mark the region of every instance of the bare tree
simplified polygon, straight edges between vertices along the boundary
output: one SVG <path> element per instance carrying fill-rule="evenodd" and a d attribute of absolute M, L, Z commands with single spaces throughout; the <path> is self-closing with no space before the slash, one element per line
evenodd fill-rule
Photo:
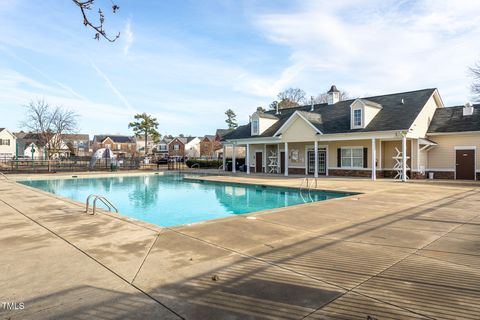
<path fill-rule="evenodd" d="M 321 93 L 315 98 L 314 99 L 314 103 L 319 104 L 324 103 L 328 103 L 328 95 L 327 91 L 322 93 Z M 340 89 L 340 101 L 342 101 L 350 99 L 350 97 L 348 93 L 347 92 Z"/>
<path fill-rule="evenodd" d="M 288 88 L 277 95 L 278 101 L 279 99 L 278 106 L 281 109 L 293 107 L 297 107 L 298 106 L 306 101 L 306 95 L 305 91 L 299 88 Z"/>
<path fill-rule="evenodd" d="M 480 101 L 480 62 L 476 62 L 474 66 L 470 68 L 470 72 L 473 79 L 473 81 L 471 85 L 471 90 L 474 95 L 475 95 L 475 99 L 476 101 Z"/>
<path fill-rule="evenodd" d="M 36 102 L 31 101 L 26 107 L 26 115 L 25 119 L 22 123 L 22 126 L 31 132 L 37 134 L 40 144 L 44 145 L 47 151 L 47 157 L 50 159 L 61 150 L 64 143 L 62 138 L 64 134 L 72 133 L 77 130 L 78 120 L 78 116 L 74 111 L 55 106 L 57 107 L 52 107 L 43 100 L 39 100 Z"/>
<path fill-rule="evenodd" d="M 116 36 L 112 37 L 107 36 L 105 29 L 104 31 L 104 26 L 105 16 L 103 12 L 99 7 L 98 11 L 99 19 L 98 23 L 94 24 L 88 17 L 87 12 L 88 11 L 92 10 L 92 6 L 94 5 L 95 0 L 71 0 L 79 7 L 83 17 L 83 24 L 92 28 L 95 32 L 94 39 L 99 40 L 101 36 L 110 42 L 115 42 L 120 36 L 120 31 Z M 115 14 L 120 8 L 120 7 L 112 2 L 112 12 Z"/>

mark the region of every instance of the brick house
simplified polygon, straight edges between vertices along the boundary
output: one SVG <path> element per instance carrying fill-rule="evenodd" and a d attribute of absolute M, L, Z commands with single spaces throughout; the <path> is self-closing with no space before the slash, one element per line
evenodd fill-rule
<path fill-rule="evenodd" d="M 129 136 L 115 135 L 95 135 L 92 143 L 92 147 L 94 152 L 101 148 L 107 148 L 111 150 L 117 157 L 122 158 L 133 156 L 138 154 L 135 139 Z"/>
<path fill-rule="evenodd" d="M 201 140 L 197 137 L 177 137 L 169 142 L 168 147 L 168 153 L 169 157 L 175 157 L 179 158 L 188 157 L 193 157 L 195 158 L 200 156 L 200 144 Z"/>
<path fill-rule="evenodd" d="M 205 158 L 216 158 L 216 154 L 215 151 L 222 148 L 221 141 L 217 140 L 215 135 L 206 135 L 201 139 L 200 144 L 200 157 Z"/>

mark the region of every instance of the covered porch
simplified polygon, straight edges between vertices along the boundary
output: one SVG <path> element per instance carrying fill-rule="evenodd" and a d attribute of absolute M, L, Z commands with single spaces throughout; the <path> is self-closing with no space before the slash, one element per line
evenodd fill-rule
<path fill-rule="evenodd" d="M 406 134 L 398 132 L 394 134 L 365 138 L 361 136 L 355 137 L 329 137 L 322 135 L 317 135 L 316 140 L 310 141 L 282 141 L 282 136 L 275 140 L 263 141 L 237 141 L 231 144 L 232 148 L 241 148 L 245 150 L 246 174 L 259 173 L 287 176 L 291 174 L 310 175 L 315 177 L 328 176 L 370 177 L 373 181 L 379 178 L 393 178 L 404 181 L 411 178 L 424 178 L 427 159 L 427 152 L 435 143 L 426 139 L 411 137 Z M 236 172 L 235 168 L 231 171 Z"/>

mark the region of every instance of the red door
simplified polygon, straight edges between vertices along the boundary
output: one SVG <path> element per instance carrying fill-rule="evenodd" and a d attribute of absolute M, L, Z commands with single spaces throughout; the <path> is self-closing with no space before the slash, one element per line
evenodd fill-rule
<path fill-rule="evenodd" d="M 467 180 L 475 180 L 475 150 L 456 150 L 456 179 Z"/>
<path fill-rule="evenodd" d="M 255 172 L 257 173 L 261 173 L 262 171 L 263 165 L 263 161 L 262 152 L 256 152 L 255 155 L 256 163 Z"/>

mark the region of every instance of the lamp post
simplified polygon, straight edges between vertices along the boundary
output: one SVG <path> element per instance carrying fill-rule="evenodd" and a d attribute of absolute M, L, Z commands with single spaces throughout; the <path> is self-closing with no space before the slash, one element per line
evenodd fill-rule
<path fill-rule="evenodd" d="M 18 141 L 16 141 L 16 157 L 15 155 L 16 163 L 16 168 L 18 171 L 18 149 L 19 151 Z"/>
<path fill-rule="evenodd" d="M 32 157 L 31 155 L 32 161 L 32 168 L 34 168 L 34 154 L 36 151 L 33 143 L 31 146 L 31 151 Z"/>

